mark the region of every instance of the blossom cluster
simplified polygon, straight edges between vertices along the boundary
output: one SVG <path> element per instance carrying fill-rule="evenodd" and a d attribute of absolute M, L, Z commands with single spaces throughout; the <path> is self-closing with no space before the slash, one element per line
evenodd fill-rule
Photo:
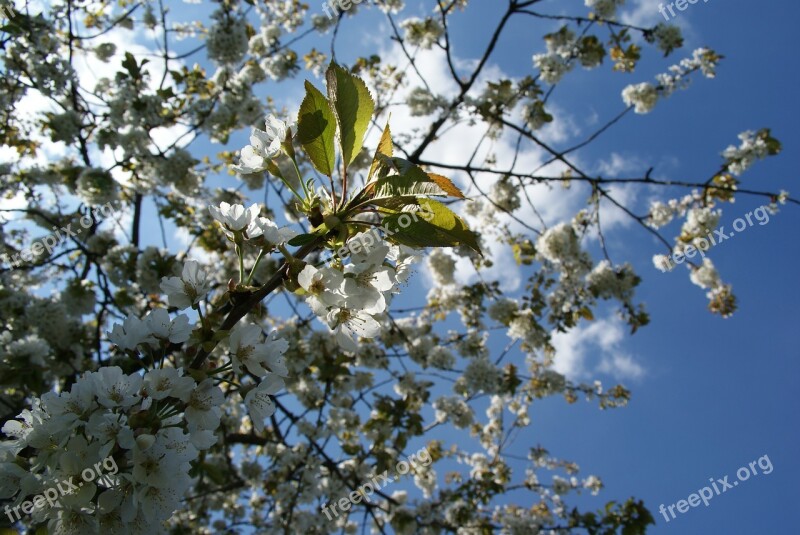
<path fill-rule="evenodd" d="M 405 38 L 407 42 L 413 46 L 418 46 L 424 49 L 429 49 L 433 47 L 444 33 L 444 28 L 436 19 L 429 17 L 424 20 L 412 17 L 406 19 L 401 23 L 401 27 L 406 31 Z"/>
<path fill-rule="evenodd" d="M 155 308 L 141 319 L 132 314 L 108 333 L 108 340 L 117 347 L 117 351 L 143 368 L 143 372 L 126 373 L 118 366 L 106 366 L 79 376 L 68 391 L 50 392 L 33 400 L 33 407 L 6 423 L 2 431 L 13 440 L 0 444 L 0 497 L 13 498 L 16 505 L 61 481 L 78 474 L 110 456 L 120 468 L 119 473 L 81 486 L 79 491 L 65 495 L 55 506 L 33 510 L 32 522 L 48 522 L 51 532 L 72 533 L 117 530 L 134 533 L 160 533 L 164 523 L 179 507 L 184 494 L 197 480 L 189 473 L 202 452 L 215 445 L 226 394 L 212 376 L 191 376 L 164 358 L 171 348 L 188 342 L 196 328 L 185 313 L 172 317 L 165 308 Z M 283 356 L 289 344 L 273 334 L 265 342 L 260 326 L 244 323 L 227 332 L 230 362 L 212 373 L 231 371 L 238 377 L 243 400 L 256 430 L 263 431 L 264 421 L 276 411 L 271 397 L 281 390 L 288 372 Z M 212 287 L 212 281 L 196 261 L 186 261 L 179 277 L 165 277 L 160 284 L 172 306 L 180 310 L 198 307 Z M 249 227 L 248 239 L 283 241 L 278 230 L 242 206 L 216 208 L 227 232 L 243 232 Z M 35 453 L 31 456 L 17 456 L 26 447 Z M 259 381 L 252 386 L 251 376 Z"/>
<path fill-rule="evenodd" d="M 197 383 L 178 368 L 156 368 L 141 374 L 125 374 L 120 367 L 113 366 L 82 374 L 68 391 L 46 393 L 39 399 L 35 399 L 32 407 L 4 425 L 3 432 L 13 439 L 2 443 L 0 468 L 3 498 L 13 498 L 18 505 L 28 496 L 39 494 L 59 481 L 78 475 L 111 456 L 120 469 L 117 473 L 82 485 L 78 491 L 63 497 L 55 507 L 33 510 L 34 522 L 47 522 L 52 533 L 73 533 L 107 531 L 138 533 L 156 533 L 161 531 L 160 524 L 179 508 L 181 499 L 193 482 L 189 465 L 218 440 L 214 432 L 220 423 L 220 407 L 225 396 L 210 378 Z M 36 454 L 32 457 L 17 457 L 24 448 L 31 448 Z"/>
<path fill-rule="evenodd" d="M 279 227 L 269 218 L 259 216 L 259 208 L 256 203 L 246 208 L 242 205 L 223 202 L 218 206 L 209 206 L 209 210 L 212 215 L 220 224 L 226 236 L 233 241 L 245 240 L 259 246 L 269 249 L 283 244 L 298 234 L 295 230 L 287 227 Z"/>
<path fill-rule="evenodd" d="M 307 295 L 307 302 L 314 313 L 332 329 L 340 346 L 347 351 L 356 351 L 359 337 L 374 339 L 382 329 L 375 318 L 387 311 L 393 295 L 398 291 L 398 286 L 406 281 L 410 273 L 410 266 L 419 259 L 412 249 L 402 246 L 391 246 L 372 237 L 372 233 L 363 233 L 352 238 L 349 244 L 350 262 L 343 266 L 326 266 L 319 268 L 309 264 L 298 275 L 298 282 Z"/>
<path fill-rule="evenodd" d="M 625 0 L 585 0 L 585 5 L 590 8 L 597 17 L 606 20 L 614 20 L 617 9 L 625 3 Z"/>
<path fill-rule="evenodd" d="M 655 106 L 659 98 L 669 97 L 674 91 L 688 86 L 689 80 L 688 76 L 695 71 L 699 71 L 707 78 L 714 78 L 716 74 L 716 67 L 721 57 L 711 50 L 706 48 L 699 48 L 694 51 L 691 58 L 686 58 L 677 64 L 669 67 L 668 72 L 656 75 L 657 85 L 647 82 L 628 85 L 622 90 L 622 99 L 627 106 L 633 106 L 636 113 L 641 114 L 649 113 Z M 673 35 L 672 40 L 677 39 Z"/>

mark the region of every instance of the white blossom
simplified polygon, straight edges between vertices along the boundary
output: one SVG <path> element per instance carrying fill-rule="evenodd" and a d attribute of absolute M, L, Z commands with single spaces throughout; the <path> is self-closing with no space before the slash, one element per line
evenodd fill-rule
<path fill-rule="evenodd" d="M 627 106 L 633 106 L 636 114 L 645 114 L 650 112 L 654 108 L 658 98 L 658 92 L 655 86 L 646 82 L 629 85 L 623 90 L 622 95 L 623 100 Z"/>
<path fill-rule="evenodd" d="M 125 375 L 120 367 L 104 367 L 97 371 L 91 374 L 98 403 L 108 408 L 121 407 L 128 407 L 140 401 L 139 392 L 142 382 L 142 377 L 138 375 Z"/>
<path fill-rule="evenodd" d="M 270 396 L 274 395 L 284 388 L 284 384 L 282 379 L 275 375 L 269 374 L 258 385 L 247 393 L 245 397 L 245 404 L 251 417 L 254 429 L 259 432 L 263 432 L 264 428 L 264 421 L 275 412 L 275 405 Z"/>
<path fill-rule="evenodd" d="M 597 17 L 606 20 L 614 20 L 618 7 L 623 6 L 626 0 L 585 0 L 585 5 L 591 9 Z"/>
<path fill-rule="evenodd" d="M 570 61 L 565 59 L 559 55 L 554 53 L 538 54 L 533 56 L 533 62 L 535 67 L 539 69 L 542 80 L 550 84 L 554 85 L 558 83 L 564 75 L 572 69 L 572 65 Z"/>
<path fill-rule="evenodd" d="M 265 377 L 268 372 L 266 368 L 279 375 L 286 377 L 288 373 L 283 357 L 288 347 L 288 343 L 284 340 L 275 338 L 266 343 L 262 343 L 262 332 L 260 327 L 251 324 L 249 325 L 238 325 L 231 331 L 229 343 L 233 368 L 237 375 L 242 375 L 242 365 L 251 373 L 259 377 Z"/>
<path fill-rule="evenodd" d="M 270 114 L 265 121 L 265 131 L 253 128 L 250 138 L 250 144 L 244 147 L 240 153 L 240 164 L 232 167 L 237 172 L 241 174 L 251 174 L 264 171 L 267 167 L 267 161 L 275 158 L 281 153 L 283 140 L 284 141 L 290 125 Z"/>
<path fill-rule="evenodd" d="M 189 323 L 189 317 L 183 314 L 177 316 L 171 320 L 166 309 L 160 308 L 151 311 L 145 318 L 145 323 L 150 331 L 156 338 L 176 344 L 179 344 L 187 341 L 191 335 L 192 327 Z"/>
<path fill-rule="evenodd" d="M 199 429 L 205 429 L 212 430 L 218 427 L 220 420 L 220 406 L 224 400 L 223 392 L 213 384 L 213 380 L 209 378 L 202 382 L 188 395 L 188 399 L 184 400 L 188 403 L 185 413 L 186 420 L 190 425 L 194 425 Z"/>
<path fill-rule="evenodd" d="M 211 206 L 208 207 L 211 214 L 224 228 L 229 236 L 231 236 L 230 232 L 239 232 L 249 227 L 257 218 L 260 210 L 257 204 L 253 204 L 247 209 L 243 205 L 237 204 L 230 205 L 226 202 L 221 202 L 219 207 Z"/>
<path fill-rule="evenodd" d="M 152 333 L 146 323 L 133 315 L 130 315 L 124 320 L 122 325 L 116 324 L 112 327 L 112 331 L 107 334 L 109 340 L 122 349 L 129 350 L 135 350 L 138 345 L 143 344 L 149 344 L 155 342 Z"/>
<path fill-rule="evenodd" d="M 160 285 L 161 290 L 167 295 L 170 307 L 175 307 L 181 310 L 191 307 L 203 300 L 211 288 L 211 282 L 208 278 L 207 273 L 202 269 L 197 261 L 191 260 L 185 262 L 185 263 L 180 277 L 164 277 Z"/>

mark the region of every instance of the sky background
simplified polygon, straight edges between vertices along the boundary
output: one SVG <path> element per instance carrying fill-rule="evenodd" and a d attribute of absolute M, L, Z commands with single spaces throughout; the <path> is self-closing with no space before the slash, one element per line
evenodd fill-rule
<path fill-rule="evenodd" d="M 607 485 L 601 495 L 567 499 L 588 509 L 598 509 L 611 499 L 642 498 L 657 520 L 653 533 L 778 533 L 793 529 L 800 474 L 797 385 L 800 369 L 798 330 L 800 291 L 797 280 L 799 209 L 787 206 L 764 226 L 756 225 L 712 249 L 709 256 L 739 298 L 739 312 L 727 320 L 707 312 L 705 292 L 692 284 L 683 266 L 665 275 L 652 266 L 652 255 L 665 252 L 651 235 L 613 211 L 604 212 L 609 250 L 615 263 L 630 261 L 643 280 L 637 291 L 637 301 L 646 303 L 652 322 L 632 336 L 614 317 L 614 307 L 604 308 L 593 323 L 583 323 L 573 335 L 558 338 L 556 367 L 577 380 L 601 379 L 608 386 L 622 380 L 634 393 L 626 408 L 602 411 L 593 403 L 568 404 L 560 397 L 534 402 L 530 425 L 517 438 L 509 452 L 524 456 L 531 446 L 542 444 L 558 457 L 579 463 L 583 475 L 596 474 Z M 672 21 L 683 28 L 687 46 L 665 59 L 649 46 L 634 74 L 611 73 L 608 61 L 599 70 L 571 72 L 552 99 L 556 110 L 565 113 L 553 127 L 546 128 L 546 139 L 563 148 L 623 110 L 620 91 L 628 84 L 646 81 L 698 47 L 707 45 L 725 56 L 715 80 L 696 77 L 688 90 L 676 93 L 645 116 L 629 114 L 622 123 L 575 157 L 584 168 L 607 175 L 639 176 L 652 165 L 655 177 L 702 182 L 723 163 L 719 155 L 744 130 L 770 127 L 785 149 L 779 157 L 760 162 L 743 177 L 742 187 L 772 191 L 787 189 L 796 197 L 798 130 L 796 28 L 800 4 L 788 1 L 714 0 L 689 6 Z M 535 74 L 530 55 L 545 50 L 540 36 L 559 27 L 520 17 L 505 32 L 482 81 Z M 346 64 L 359 55 L 379 54 L 386 60 L 399 55 L 388 41 L 386 20 L 376 10 L 360 8 L 355 16 L 345 18 L 337 40 L 337 57 Z M 471 60 L 481 53 L 506 2 L 473 0 L 466 12 L 453 17 L 453 48 L 459 60 Z M 670 505 L 706 486 L 710 478 L 736 480 L 735 470 L 767 454 L 775 470 L 768 475 L 759 475 L 667 523 L 657 510 L 660 504 Z M 585 196 L 578 189 L 535 192 L 550 225 L 573 217 Z M 430 148 L 444 161 L 463 162 L 466 143 L 479 137 L 482 132 L 460 127 Z M 637 213 L 644 214 L 651 199 L 670 199 L 688 191 L 636 188 L 617 191 Z M 625 20 L 645 27 L 663 21 L 655 0 L 628 0 Z M 447 94 L 452 91 L 440 56 L 422 54 L 419 64 L 435 91 Z M 259 90 L 295 112 L 302 96 L 299 79 L 283 84 L 268 84 Z M 765 202 L 741 196 L 734 206 L 726 205 L 721 224 L 730 230 L 732 221 Z M 243 131 L 223 147 L 201 140 L 191 148 L 196 155 L 240 149 L 248 136 Z M 546 13 L 586 14 L 581 0 L 543 2 L 536 9 Z M 510 257 L 500 255 L 494 275 L 504 279 L 508 291 L 518 294 L 525 282 L 517 273 L 504 271 Z M 174 12 L 186 19 L 208 12 L 206 3 L 196 6 L 176 2 Z M 393 132 L 428 123 L 394 111 Z M 433 284 L 423 273 L 416 275 L 407 293 L 417 298 Z M 429 14 L 432 2 L 409 2 L 405 14 Z M 142 234 L 161 246 L 154 218 Z M 210 184 L 234 187 L 240 185 L 232 176 L 215 177 Z M 503 138 L 495 148 L 502 158 L 509 156 L 510 138 Z M 135 37 L 139 51 L 153 42 L 139 34 Z M 329 37 L 310 42 L 327 52 Z M 522 155 L 533 165 L 542 160 L 540 153 Z M 668 239 L 676 234 L 679 222 L 663 230 Z M 311 1 L 310 13 L 322 13 L 321 1 Z M 181 238 L 170 235 L 170 249 L 180 248 Z M 508 340 L 493 341 L 495 355 Z M 118 39 L 131 49 L 130 35 Z M 588 248 L 599 259 L 596 242 Z"/>

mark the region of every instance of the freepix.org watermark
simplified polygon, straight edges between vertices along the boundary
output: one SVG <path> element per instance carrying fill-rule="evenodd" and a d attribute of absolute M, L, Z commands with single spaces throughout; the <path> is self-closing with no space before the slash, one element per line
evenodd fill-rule
<path fill-rule="evenodd" d="M 675 8 L 682 12 L 686 10 L 690 4 L 693 5 L 699 2 L 701 0 L 676 0 L 676 1 L 667 3 L 665 8 L 665 3 L 659 3 L 658 8 L 659 12 L 664 16 L 665 20 L 669 21 L 671 18 L 676 16 L 674 9 Z M 705 4 L 709 0 L 702 0 Z M 667 11 L 669 11 L 669 16 L 667 15 Z"/>
<path fill-rule="evenodd" d="M 429 222 L 435 217 L 434 213 L 423 208 L 421 210 L 410 212 L 403 212 L 396 218 L 397 228 L 392 229 L 385 225 L 378 227 L 374 227 L 368 231 L 361 233 L 354 239 L 350 240 L 336 251 L 338 258 L 343 259 L 354 253 L 359 254 L 362 248 L 368 250 L 377 243 L 381 243 L 382 239 L 380 234 L 383 233 L 386 237 L 390 237 L 407 228 L 421 219 L 425 221 Z"/>
<path fill-rule="evenodd" d="M 773 470 L 773 466 L 767 454 L 738 469 L 736 473 L 737 480 L 729 481 L 730 476 L 725 476 L 721 479 L 709 478 L 710 486 L 705 486 L 687 497 L 667 506 L 660 504 L 659 511 L 668 523 L 676 517 L 675 510 L 680 514 L 686 513 L 691 508 L 698 507 L 702 502 L 705 507 L 709 506 L 711 499 L 736 487 L 741 482 L 747 481 L 752 476 L 756 476 L 760 474 L 769 475 Z M 755 469 L 760 468 L 760 472 Z"/>
<path fill-rule="evenodd" d="M 732 238 L 737 234 L 754 225 L 753 216 L 760 226 L 766 225 L 770 220 L 769 210 L 767 206 L 762 206 L 733 221 L 733 227 L 734 231 L 729 234 L 725 233 L 725 227 L 721 226 L 705 237 L 701 237 L 693 240 L 698 246 L 687 245 L 682 253 L 674 253 L 670 255 L 660 255 L 655 261 L 656 267 L 662 272 L 670 271 L 674 268 L 676 264 L 681 264 L 687 259 L 694 258 L 698 253 L 705 259 L 705 254 L 711 247 L 716 246 L 728 239 Z"/>
<path fill-rule="evenodd" d="M 74 482 L 75 476 L 71 476 L 65 480 L 56 480 L 55 485 L 46 489 L 40 494 L 13 507 L 6 505 L 4 511 L 12 524 L 21 519 L 21 513 L 28 516 L 35 510 L 39 510 L 47 506 L 52 507 L 58 504 L 61 497 L 77 492 L 84 484 L 99 480 L 103 480 L 108 476 L 117 474 L 119 469 L 115 460 L 110 456 L 85 469 L 79 474 L 83 481 Z"/>
<path fill-rule="evenodd" d="M 69 238 L 76 237 L 78 229 L 73 230 L 73 222 L 62 228 L 52 227 L 53 233 L 41 238 L 30 246 L 13 255 L 4 254 L 0 255 L 0 264 L 10 265 L 14 269 L 25 263 L 31 263 L 45 252 L 49 255 Z M 77 223 L 84 229 L 90 228 L 94 223 L 117 215 L 114 207 L 111 203 L 92 209 L 91 214 L 83 215 Z"/>
<path fill-rule="evenodd" d="M 432 460 L 431 455 L 426 446 L 408 457 L 408 461 L 399 461 L 395 468 L 396 475 L 390 476 L 388 470 L 372 478 L 372 480 L 359 486 L 356 490 L 352 491 L 348 496 L 321 508 L 329 521 L 339 516 L 338 508 L 343 512 L 349 511 L 352 505 L 361 503 L 363 501 L 369 502 L 369 497 L 375 492 L 410 472 L 411 468 L 421 466 L 425 467 L 431 464 Z"/>
<path fill-rule="evenodd" d="M 354 5 L 360 4 L 364 0 L 327 0 L 322 3 L 322 8 L 327 17 L 332 20 L 334 12 L 338 14 L 338 10 L 347 11 Z"/>

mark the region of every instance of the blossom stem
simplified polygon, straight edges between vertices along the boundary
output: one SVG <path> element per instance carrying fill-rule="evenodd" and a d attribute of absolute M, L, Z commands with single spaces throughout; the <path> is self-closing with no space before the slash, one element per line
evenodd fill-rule
<path fill-rule="evenodd" d="M 279 287 L 288 276 L 289 265 L 291 261 L 287 257 L 269 281 L 251 294 L 241 303 L 236 304 L 222 323 L 219 330 L 229 330 L 254 307 L 259 303 L 268 295 Z M 323 238 L 319 237 L 313 241 L 303 246 L 293 254 L 294 259 L 302 259 L 313 251 L 320 247 Z M 200 369 L 211 351 L 201 348 L 191 363 L 189 368 Z"/>
<path fill-rule="evenodd" d="M 257 268 L 264 254 L 265 250 L 261 249 L 253 266 L 250 272 L 246 281 L 245 280 L 245 285 L 249 285 L 251 282 Z"/>
<path fill-rule="evenodd" d="M 288 180 L 286 180 L 282 175 L 278 177 L 280 178 L 280 179 L 284 184 L 300 201 L 304 201 L 304 198 L 298 194 L 298 193 L 291 185 Z M 302 178 L 300 181 L 301 181 L 302 184 Z"/>
<path fill-rule="evenodd" d="M 239 270 L 240 274 L 239 281 L 240 283 L 244 283 L 244 263 L 243 250 L 238 243 L 236 246 L 236 251 L 238 255 L 239 261 Z"/>
<path fill-rule="evenodd" d="M 218 368 L 211 370 L 206 371 L 207 376 L 208 375 L 212 375 L 226 372 L 232 369 L 232 364 L 233 363 L 229 362 L 224 365 Z"/>
<path fill-rule="evenodd" d="M 294 169 L 303 189 L 306 199 L 310 197 L 309 192 L 306 185 L 304 180 L 300 173 L 299 168 L 294 158 L 290 158 L 293 164 Z"/>
<path fill-rule="evenodd" d="M 206 328 L 206 321 L 204 317 L 199 303 L 197 303 L 193 305 L 193 307 L 198 313 L 199 319 L 200 319 L 203 330 L 207 329 Z"/>

